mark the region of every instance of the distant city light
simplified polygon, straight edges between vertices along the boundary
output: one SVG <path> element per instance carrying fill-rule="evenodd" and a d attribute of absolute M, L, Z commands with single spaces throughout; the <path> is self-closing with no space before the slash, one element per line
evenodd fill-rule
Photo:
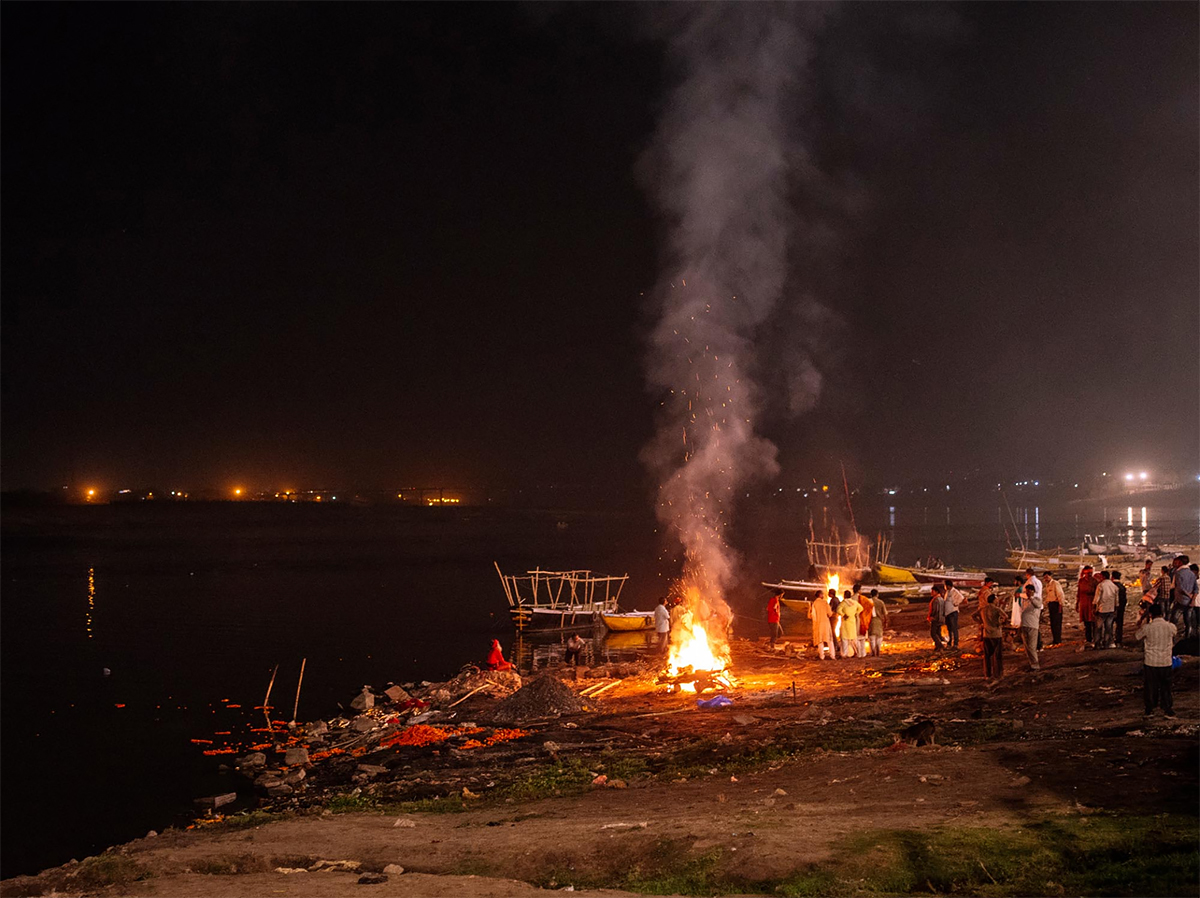
<path fill-rule="evenodd" d="M 1125 475 L 1126 482 L 1127 481 L 1131 481 L 1134 479 L 1134 475 L 1131 473 Z"/>
<path fill-rule="evenodd" d="M 1144 472 L 1144 471 L 1139 473 L 1139 479 L 1143 481 L 1147 479 L 1147 472 Z"/>
<path fill-rule="evenodd" d="M 89 489 L 87 490 L 87 494 L 90 498 L 91 497 L 95 495 L 95 489 Z"/>

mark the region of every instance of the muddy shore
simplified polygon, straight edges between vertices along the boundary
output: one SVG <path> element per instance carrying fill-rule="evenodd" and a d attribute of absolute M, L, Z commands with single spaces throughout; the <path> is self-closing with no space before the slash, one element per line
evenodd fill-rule
<path fill-rule="evenodd" d="M 762 642 L 734 643 L 732 708 L 697 709 L 694 695 L 666 692 L 653 669 L 552 670 L 579 698 L 583 710 L 539 718 L 535 704 L 516 719 L 493 719 L 510 689 L 483 689 L 468 697 L 439 697 L 433 708 L 375 709 L 313 742 L 303 731 L 290 735 L 292 749 L 305 740 L 309 759 L 270 757 L 261 771 L 230 772 L 231 791 L 257 787 L 261 808 L 228 816 L 215 811 L 190 830 L 170 830 L 34 876 L 3 881 L 2 895 L 71 894 L 190 895 L 504 895 L 565 888 L 598 894 L 1195 894 L 1199 881 L 1200 664 L 1189 658 L 1174 676 L 1177 717 L 1142 716 L 1140 646 L 1127 628 L 1125 648 L 1085 650 L 1069 588 L 1064 645 L 1043 651 L 1041 672 L 1030 671 L 1023 655 L 1008 649 L 1004 681 L 986 685 L 971 623 L 965 625 L 962 651 L 935 657 L 924 631 L 924 603 L 894 609 L 883 657 L 822 662 L 800 641 L 773 650 Z M 936 721 L 935 745 L 897 743 L 894 735 L 918 717 Z"/>

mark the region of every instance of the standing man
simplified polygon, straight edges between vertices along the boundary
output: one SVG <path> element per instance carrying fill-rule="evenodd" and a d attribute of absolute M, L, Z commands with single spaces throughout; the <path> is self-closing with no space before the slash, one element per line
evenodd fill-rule
<path fill-rule="evenodd" d="M 868 635 L 871 655 L 877 657 L 881 655 L 882 638 L 884 633 L 884 628 L 887 618 L 887 612 L 885 603 L 879 596 L 877 589 L 871 589 L 869 600 L 873 606 L 873 612 L 871 618 Z"/>
<path fill-rule="evenodd" d="M 777 592 L 769 598 L 767 609 L 767 620 L 770 632 L 770 643 L 773 647 L 776 643 L 777 638 L 782 638 L 782 630 L 780 622 L 781 616 L 781 604 L 782 592 Z"/>
<path fill-rule="evenodd" d="M 1115 644 L 1119 646 L 1123 645 L 1123 635 L 1124 621 L 1127 604 L 1127 590 L 1122 578 L 1120 571 L 1112 571 L 1112 579 L 1118 590 L 1115 620 Z"/>
<path fill-rule="evenodd" d="M 840 657 L 839 638 L 841 630 L 842 620 L 837 614 L 840 601 L 837 595 L 836 589 L 830 588 L 828 591 L 828 603 L 832 619 L 831 622 L 833 638 L 834 654 L 834 658 Z"/>
<path fill-rule="evenodd" d="M 1043 585 L 1040 579 L 1036 575 L 1033 567 L 1027 567 L 1025 572 L 1024 583 L 1031 583 L 1034 585 L 1036 594 L 1039 599 L 1043 599 L 1044 605 L 1043 589 Z M 1041 630 L 1039 626 L 1037 647 L 1039 652 L 1042 650 L 1043 646 Z"/>
<path fill-rule="evenodd" d="M 858 619 L 861 608 L 850 590 L 845 590 L 843 597 L 838 606 L 837 614 L 841 622 L 840 630 L 841 648 L 842 658 L 853 657 L 856 653 L 859 635 L 858 628 Z"/>
<path fill-rule="evenodd" d="M 1038 597 L 1032 583 L 1027 583 L 1024 588 L 1025 594 L 1022 602 L 1021 615 L 1021 631 L 1025 649 L 1030 665 L 1030 669 L 1034 671 L 1040 670 L 1040 666 L 1037 651 L 1038 634 L 1040 629 L 1040 618 L 1043 605 L 1042 599 Z"/>
<path fill-rule="evenodd" d="M 1168 619 L 1171 608 L 1173 585 L 1173 572 L 1171 567 L 1163 565 L 1160 574 L 1155 582 L 1156 592 L 1156 601 L 1162 611 L 1162 618 Z"/>
<path fill-rule="evenodd" d="M 1144 662 L 1143 667 L 1145 714 L 1150 715 L 1156 706 L 1161 705 L 1167 717 L 1174 717 L 1171 678 L 1172 649 L 1177 629 L 1175 625 L 1163 619 L 1160 606 L 1152 605 L 1149 611 L 1150 621 L 1136 632 L 1136 638 L 1144 642 Z"/>
<path fill-rule="evenodd" d="M 1003 618 L 1000 609 L 996 603 L 996 594 L 990 591 L 986 597 L 984 605 L 979 612 L 981 632 L 983 641 L 983 654 L 985 678 L 989 681 L 999 681 L 1003 675 L 1003 635 L 1002 624 Z"/>
<path fill-rule="evenodd" d="M 943 647 L 941 632 L 943 620 L 944 608 L 943 604 L 944 588 L 941 584 L 935 584 L 932 589 L 932 593 L 926 620 L 930 625 L 930 634 L 934 644 L 935 653 L 941 654 Z"/>
<path fill-rule="evenodd" d="M 671 622 L 670 614 L 665 605 L 665 599 L 661 598 L 654 612 L 655 628 L 658 642 L 657 649 L 662 654 L 667 654 Z"/>
<path fill-rule="evenodd" d="M 1139 573 L 1139 581 L 1143 597 L 1143 600 L 1148 599 L 1152 602 L 1156 593 L 1155 580 L 1151 555 L 1147 554 L 1144 561 L 1144 567 Z"/>
<path fill-rule="evenodd" d="M 952 580 L 944 580 L 945 597 L 944 601 L 945 609 L 945 617 L 947 632 L 947 644 L 949 648 L 959 648 L 959 610 L 964 598 L 962 593 L 955 587 Z"/>
<path fill-rule="evenodd" d="M 1177 625 L 1182 620 L 1183 637 L 1187 638 L 1193 630 L 1192 617 L 1192 602 L 1197 590 L 1197 581 L 1196 574 L 1189 568 L 1190 558 L 1186 555 L 1180 555 L 1173 561 L 1175 568 L 1173 575 L 1173 597 L 1174 621 Z"/>
<path fill-rule="evenodd" d="M 1062 608 L 1065 595 L 1062 587 L 1056 580 L 1051 572 L 1048 570 L 1043 573 L 1042 578 L 1044 606 L 1048 613 L 1052 637 L 1051 647 L 1062 645 Z"/>
<path fill-rule="evenodd" d="M 1085 565 L 1081 570 L 1077 586 L 1076 609 L 1080 620 L 1084 627 L 1084 645 L 1092 644 L 1095 634 L 1095 618 L 1094 599 L 1097 585 L 1092 573 L 1093 569 L 1091 565 Z"/>
<path fill-rule="evenodd" d="M 1110 570 L 1103 570 L 1100 575 L 1101 579 L 1095 594 L 1095 604 L 1098 621 L 1095 649 L 1101 649 L 1115 647 L 1113 640 L 1115 612 L 1119 594 L 1116 584 L 1112 582 Z"/>
<path fill-rule="evenodd" d="M 831 622 L 832 614 L 828 600 L 823 596 L 819 594 L 811 603 L 809 615 L 812 623 L 812 643 L 818 650 L 818 660 L 825 660 L 827 651 L 830 659 L 834 659 L 834 640 Z"/>
<path fill-rule="evenodd" d="M 861 587 L 856 584 L 854 596 L 860 607 L 857 649 L 859 657 L 867 657 L 867 641 L 874 612 L 874 604 L 868 597 L 861 594 Z"/>

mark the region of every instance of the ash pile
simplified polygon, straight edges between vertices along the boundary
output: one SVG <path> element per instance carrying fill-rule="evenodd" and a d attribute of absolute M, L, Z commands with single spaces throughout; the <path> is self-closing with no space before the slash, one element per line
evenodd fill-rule
<path fill-rule="evenodd" d="M 546 674 L 533 680 L 509 697 L 498 703 L 489 715 L 490 719 L 504 723 L 515 723 L 537 719 L 556 718 L 565 715 L 580 713 L 585 710 L 584 703 L 575 692 L 555 676 Z"/>

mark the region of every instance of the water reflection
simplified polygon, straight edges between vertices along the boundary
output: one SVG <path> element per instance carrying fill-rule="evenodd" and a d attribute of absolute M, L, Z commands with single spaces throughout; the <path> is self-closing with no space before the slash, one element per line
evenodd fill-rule
<path fill-rule="evenodd" d="M 580 654 L 579 668 L 587 668 L 603 664 L 634 661 L 639 660 L 651 652 L 656 640 L 653 630 L 625 632 L 612 632 L 600 626 L 589 634 L 579 634 L 585 638 L 585 645 Z M 513 647 L 513 660 L 521 674 L 534 673 L 551 665 L 565 663 L 566 643 L 571 634 L 555 631 L 550 633 L 526 633 L 517 635 Z"/>
<path fill-rule="evenodd" d="M 889 520 L 889 527 L 894 528 L 895 526 L 895 515 L 896 511 L 895 506 L 889 506 L 888 510 Z"/>
<path fill-rule="evenodd" d="M 89 568 L 88 575 L 87 591 L 88 599 L 88 606 L 85 615 L 86 630 L 88 639 L 93 639 L 93 614 L 95 607 L 95 585 L 94 568 Z"/>

